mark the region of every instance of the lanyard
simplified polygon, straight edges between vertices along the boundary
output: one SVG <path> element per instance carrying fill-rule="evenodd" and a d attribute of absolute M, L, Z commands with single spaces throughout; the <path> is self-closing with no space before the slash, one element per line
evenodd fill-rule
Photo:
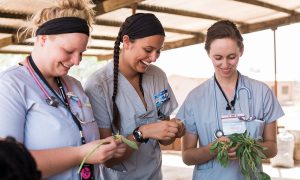
<path fill-rule="evenodd" d="M 236 100 L 237 89 L 238 85 L 239 78 L 239 74 L 238 72 L 238 77 L 236 82 L 235 89 L 234 99 L 230 102 L 229 101 L 221 87 L 217 79 L 216 78 L 215 73 L 214 75 L 214 79 L 223 96 L 227 102 L 227 105 L 226 110 L 231 110 L 233 113 L 234 109 L 234 108 Z"/>
<path fill-rule="evenodd" d="M 29 63 L 30 65 L 37 74 L 39 77 L 46 85 L 51 91 L 65 106 L 71 114 L 73 120 L 77 126 L 78 127 L 81 139 L 81 143 L 84 144 L 86 143 L 85 137 L 83 135 L 83 130 L 79 120 L 78 119 L 73 113 L 69 104 L 66 94 L 64 90 L 63 85 L 59 77 L 55 77 L 56 82 L 59 88 L 60 95 L 63 97 L 63 100 L 60 98 L 54 90 L 49 84 L 42 74 L 39 70 L 35 63 L 34 62 L 31 56 L 29 56 L 28 59 L 29 59 Z"/>

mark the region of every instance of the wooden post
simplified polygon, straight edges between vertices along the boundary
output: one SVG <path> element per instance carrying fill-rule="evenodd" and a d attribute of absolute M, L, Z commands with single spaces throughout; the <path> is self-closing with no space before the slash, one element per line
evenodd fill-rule
<path fill-rule="evenodd" d="M 138 3 L 135 3 L 131 5 L 132 11 L 132 15 L 136 14 L 137 4 Z"/>
<path fill-rule="evenodd" d="M 273 36 L 274 52 L 274 78 L 275 76 L 274 85 L 274 93 L 277 98 L 277 66 L 276 51 L 276 33 L 277 27 L 274 27 L 272 28 L 273 32 Z"/>

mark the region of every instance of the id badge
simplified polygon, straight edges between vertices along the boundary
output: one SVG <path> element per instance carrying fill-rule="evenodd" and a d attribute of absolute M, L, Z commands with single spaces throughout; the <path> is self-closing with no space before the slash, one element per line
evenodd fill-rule
<path fill-rule="evenodd" d="M 170 98 L 168 92 L 168 90 L 166 89 L 162 91 L 158 94 L 154 96 L 155 100 L 156 108 L 159 108 L 163 103 L 167 102 Z"/>
<path fill-rule="evenodd" d="M 94 166 L 91 164 L 84 164 L 80 172 L 80 180 L 94 180 Z"/>
<path fill-rule="evenodd" d="M 246 123 L 243 121 L 239 120 L 238 116 L 239 117 L 245 116 L 242 114 L 237 114 L 239 115 L 233 114 L 229 115 L 225 115 L 221 117 L 223 128 L 224 135 L 230 135 L 236 133 L 244 133 L 246 129 Z"/>

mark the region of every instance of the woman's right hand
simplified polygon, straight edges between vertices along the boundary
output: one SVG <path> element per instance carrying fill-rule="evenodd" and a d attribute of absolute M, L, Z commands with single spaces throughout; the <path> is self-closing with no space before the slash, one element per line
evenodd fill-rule
<path fill-rule="evenodd" d="M 176 137 L 176 133 L 178 132 L 178 125 L 176 122 L 172 121 L 160 121 L 142 126 L 138 129 L 142 132 L 144 140 L 146 138 L 150 138 L 160 140 L 169 140 Z"/>
<path fill-rule="evenodd" d="M 123 143 L 121 139 L 117 139 L 119 140 L 116 140 L 117 144 L 117 148 L 115 153 L 114 154 L 113 158 L 118 158 L 123 157 L 123 156 L 125 153 L 127 148 L 127 144 L 124 143 L 124 141 Z"/>
<path fill-rule="evenodd" d="M 80 155 L 81 161 L 83 160 L 85 156 L 93 150 L 99 143 L 103 143 L 100 147 L 96 148 L 98 149 L 92 153 L 86 161 L 86 163 L 93 164 L 101 164 L 110 159 L 114 157 L 116 153 L 119 153 L 123 151 L 121 150 L 120 152 L 119 145 L 123 143 L 122 142 L 114 139 L 113 137 L 107 137 L 107 138 L 90 142 L 79 147 L 80 149 Z"/>
<path fill-rule="evenodd" d="M 233 148 L 229 148 L 227 151 L 229 160 L 235 160 L 237 159 L 236 155 L 236 151 L 237 147 L 231 147 Z M 231 140 L 227 137 L 223 136 L 219 138 L 215 141 L 221 142 L 225 142 L 229 143 L 230 141 Z"/>

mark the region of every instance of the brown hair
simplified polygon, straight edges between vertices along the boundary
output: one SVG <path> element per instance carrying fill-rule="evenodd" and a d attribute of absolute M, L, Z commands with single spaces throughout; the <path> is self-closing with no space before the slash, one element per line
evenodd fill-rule
<path fill-rule="evenodd" d="M 222 20 L 215 23 L 208 29 L 206 37 L 205 45 L 205 49 L 207 52 L 208 54 L 210 51 L 210 47 L 212 42 L 217 39 L 230 38 L 236 41 L 236 42 L 242 52 L 244 47 L 243 42 L 243 37 L 242 37 L 240 32 L 237 27 L 234 23 L 228 20 Z"/>
<path fill-rule="evenodd" d="M 34 36 L 37 29 L 43 24 L 48 21 L 56 18 L 67 17 L 77 17 L 86 20 L 88 25 L 91 27 L 91 25 L 93 22 L 93 18 L 94 14 L 92 1 L 90 0 L 56 0 L 53 6 L 42 9 L 34 14 L 33 14 L 31 18 L 26 24 L 26 25 L 20 28 L 21 32 L 19 36 L 27 35 L 29 32 L 33 36 Z"/>

